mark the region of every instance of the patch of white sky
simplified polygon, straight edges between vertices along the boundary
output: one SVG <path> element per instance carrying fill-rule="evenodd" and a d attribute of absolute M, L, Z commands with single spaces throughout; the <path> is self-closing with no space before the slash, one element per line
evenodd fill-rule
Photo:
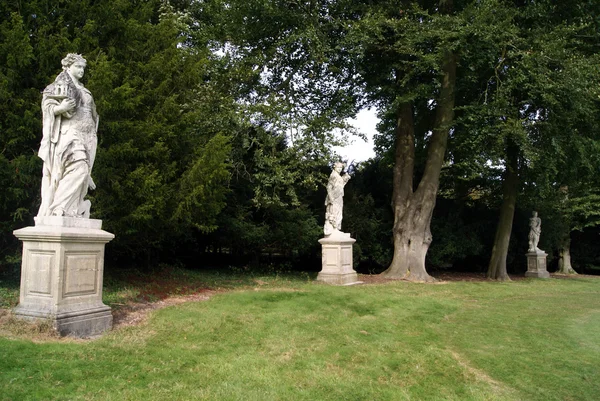
<path fill-rule="evenodd" d="M 362 109 L 357 115 L 356 118 L 348 119 L 348 123 L 355 127 L 362 137 L 355 135 L 347 136 L 346 145 L 333 147 L 333 151 L 343 160 L 350 162 L 363 162 L 375 156 L 374 145 L 374 136 L 377 131 L 376 127 L 380 120 L 377 116 L 377 110 L 373 108 Z M 236 47 L 226 43 L 220 47 L 212 50 L 215 55 L 222 57 L 228 54 L 233 57 Z M 263 83 L 269 79 L 272 72 L 265 66 L 260 74 Z M 302 81 L 302 79 L 298 78 L 292 81 L 293 85 L 297 85 L 297 81 Z"/>
<path fill-rule="evenodd" d="M 377 110 L 374 108 L 361 110 L 354 119 L 349 119 L 348 122 L 356 128 L 361 133 L 365 136 L 365 140 L 355 135 L 347 139 L 349 143 L 345 146 L 337 146 L 332 149 L 340 156 L 342 160 L 346 160 L 349 162 L 360 162 L 365 161 L 375 156 L 374 145 L 374 136 L 377 131 L 376 127 L 380 120 L 377 116 Z"/>

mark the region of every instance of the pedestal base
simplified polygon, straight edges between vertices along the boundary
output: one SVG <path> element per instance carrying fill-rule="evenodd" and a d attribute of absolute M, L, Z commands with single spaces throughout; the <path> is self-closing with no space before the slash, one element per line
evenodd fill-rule
<path fill-rule="evenodd" d="M 353 268 L 352 245 L 357 241 L 348 234 L 340 232 L 335 233 L 318 241 L 322 244 L 322 270 L 317 277 L 317 281 L 319 281 L 334 285 L 349 285 L 361 283 L 356 272 Z"/>
<path fill-rule="evenodd" d="M 361 284 L 362 282 L 358 280 L 358 276 L 356 272 L 350 273 L 325 273 L 321 271 L 318 275 L 316 280 L 322 282 L 333 285 L 340 285 L 338 286 L 348 285 Z"/>
<path fill-rule="evenodd" d="M 547 254 L 542 251 L 538 252 L 530 252 L 526 253 L 528 270 L 525 274 L 526 277 L 541 278 L 549 278 L 550 276 L 546 266 L 546 260 Z"/>
<path fill-rule="evenodd" d="M 112 316 L 110 308 L 102 303 L 104 252 L 105 244 L 114 238 L 113 234 L 101 230 L 101 221 L 97 220 L 55 217 L 36 218 L 36 226 L 13 231 L 15 235 L 23 242 L 23 250 L 20 295 L 20 303 L 14 310 L 15 316 L 28 320 L 49 320 L 61 335 L 70 335 L 80 337 L 88 337 L 98 335 L 112 327 Z"/>
<path fill-rule="evenodd" d="M 24 320 L 38 321 L 39 320 L 49 320 L 54 328 L 63 336 L 71 336 L 85 338 L 99 335 L 112 328 L 112 321 L 113 319 L 110 307 L 103 305 L 102 307 L 86 310 L 82 309 L 74 311 L 70 313 L 44 313 L 39 310 L 30 310 L 24 307 L 17 306 L 13 311 L 15 316 Z"/>

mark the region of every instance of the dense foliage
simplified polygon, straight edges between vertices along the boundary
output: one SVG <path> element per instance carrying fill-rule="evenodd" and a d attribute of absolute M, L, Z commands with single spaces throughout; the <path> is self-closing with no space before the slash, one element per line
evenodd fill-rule
<path fill-rule="evenodd" d="M 600 59 L 600 10 L 594 0 L 572 6 L 551 1 L 468 0 L 304 1 L 257 0 L 33 1 L 0 3 L 0 264 L 17 260 L 20 250 L 12 230 L 32 223 L 39 203 L 40 160 L 35 156 L 41 133 L 40 91 L 54 79 L 66 52 L 82 53 L 89 63 L 84 82 L 94 96 L 100 116 L 98 157 L 93 173 L 98 189 L 91 193 L 92 217 L 104 220 L 104 228 L 117 234 L 106 255 L 116 261 L 150 265 L 166 260 L 197 264 L 199 255 L 209 264 L 219 258 L 226 263 L 259 263 L 265 259 L 301 262 L 304 268 L 318 267 L 325 181 L 334 157 L 330 148 L 340 140 L 338 134 L 353 132 L 346 120 L 367 104 L 378 107 L 381 116 L 376 158 L 360 164 L 347 188 L 344 227 L 356 239 L 355 262 L 374 272 L 389 267 L 403 229 L 424 244 L 427 267 L 444 268 L 455 265 L 484 270 L 492 254 L 493 278 L 502 278 L 502 269 L 522 270 L 530 210 L 537 209 L 544 220 L 541 247 L 557 257 L 568 249 L 573 229 L 589 233 L 600 221 L 598 209 L 600 154 Z M 590 266 L 597 262 L 591 252 L 580 257 Z M 574 252 L 587 252 L 574 242 Z"/>

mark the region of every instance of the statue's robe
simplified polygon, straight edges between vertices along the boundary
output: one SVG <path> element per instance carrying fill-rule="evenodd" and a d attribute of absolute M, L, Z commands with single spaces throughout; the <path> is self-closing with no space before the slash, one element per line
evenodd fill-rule
<path fill-rule="evenodd" d="M 53 97 L 54 84 L 47 87 L 44 91 L 42 102 L 43 122 L 43 135 L 38 155 L 43 161 L 42 188 L 42 202 L 37 216 L 46 216 L 89 217 L 89 201 L 83 201 L 91 182 L 91 171 L 96 157 L 98 117 L 94 101 L 90 92 L 82 86 L 78 88 L 70 82 L 70 88 L 78 106 L 70 112 L 55 116 L 54 109 L 61 102 Z"/>

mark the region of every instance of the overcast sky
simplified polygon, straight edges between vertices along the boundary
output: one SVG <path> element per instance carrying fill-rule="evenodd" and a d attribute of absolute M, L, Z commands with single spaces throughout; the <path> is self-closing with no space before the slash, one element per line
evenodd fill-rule
<path fill-rule="evenodd" d="M 334 147 L 335 151 L 339 153 L 342 157 L 342 159 L 350 161 L 354 160 L 355 162 L 364 161 L 375 156 L 373 140 L 373 136 L 376 132 L 376 126 L 379 120 L 376 116 L 376 109 L 374 108 L 369 110 L 365 109 L 358 113 L 357 118 L 350 120 L 352 124 L 367 136 L 368 142 L 363 141 L 361 138 L 355 137 L 350 138 L 351 144 L 345 147 Z"/>

